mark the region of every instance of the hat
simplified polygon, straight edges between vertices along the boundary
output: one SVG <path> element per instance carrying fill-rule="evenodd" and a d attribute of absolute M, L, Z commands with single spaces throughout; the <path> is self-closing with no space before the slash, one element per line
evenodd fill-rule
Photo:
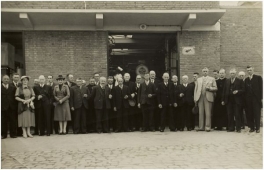
<path fill-rule="evenodd" d="M 136 105 L 136 101 L 133 99 L 129 99 L 128 101 L 130 106 L 132 106 L 132 107 Z"/>
<path fill-rule="evenodd" d="M 21 81 L 25 78 L 27 78 L 29 81 L 30 77 L 25 75 L 26 76 L 21 76 L 20 81 Z"/>
<path fill-rule="evenodd" d="M 247 68 L 251 68 L 253 66 L 249 65 L 248 64 Z"/>
<path fill-rule="evenodd" d="M 64 80 L 65 78 L 61 75 L 57 75 L 59 76 L 55 79 L 58 80 L 62 80 L 60 79 Z"/>

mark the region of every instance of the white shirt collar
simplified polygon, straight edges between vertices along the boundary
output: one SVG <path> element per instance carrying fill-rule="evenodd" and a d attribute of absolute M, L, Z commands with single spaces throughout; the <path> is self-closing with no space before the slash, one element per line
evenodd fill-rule
<path fill-rule="evenodd" d="M 8 88 L 8 84 L 6 84 L 2 83 L 2 84 L 4 87 Z"/>

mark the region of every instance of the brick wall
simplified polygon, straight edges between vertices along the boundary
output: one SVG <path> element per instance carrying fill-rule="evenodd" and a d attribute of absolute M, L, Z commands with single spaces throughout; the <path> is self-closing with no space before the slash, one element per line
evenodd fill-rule
<path fill-rule="evenodd" d="M 52 31 L 37 31 L 31 32 L 27 31 L 24 33 L 25 45 L 25 54 L 26 74 L 31 76 L 31 80 L 39 77 L 38 76 L 42 74 L 46 76 L 48 75 L 52 75 L 56 77 L 57 75 L 61 74 L 65 76 L 68 73 L 73 73 L 75 78 L 79 77 L 83 78 L 87 80 L 96 72 L 101 72 L 101 75 L 107 76 L 107 32 L 80 32 Z"/>
<path fill-rule="evenodd" d="M 210 31 L 212 32 L 182 32 L 184 33 L 178 35 L 180 35 L 180 77 L 184 75 L 188 75 L 190 80 L 191 81 L 192 81 L 192 77 L 194 72 L 197 72 L 201 73 L 204 67 L 208 67 L 209 69 L 209 75 L 213 76 L 212 71 L 215 69 L 219 69 L 220 67 L 220 32 L 216 32 Z M 195 55 L 185 55 L 181 52 L 183 47 L 188 47 L 189 46 L 194 46 L 195 48 Z"/>
<path fill-rule="evenodd" d="M 86 1 L 86 9 L 162 9 L 172 10 L 175 9 L 200 9 L 215 8 L 219 8 L 219 2 L 215 1 L 198 1 L 194 2 L 188 1 L 158 1 L 160 2 L 154 1 Z M 2 8 L 23 8 L 46 9 L 84 9 L 85 5 L 84 1 L 69 1 L 65 2 L 61 1 L 40 1 L 36 2 L 30 1 L 15 1 L 3 2 L 2 0 L 1 5 L 2 3 Z"/>
<path fill-rule="evenodd" d="M 230 67 L 235 67 L 239 71 L 246 71 L 246 66 L 249 64 L 255 67 L 255 72 L 262 75 L 263 63 L 263 54 L 262 47 L 263 49 L 262 36 L 263 36 L 262 31 L 262 8 L 227 8 L 227 11 L 221 20 L 221 30 L 220 34 L 221 50 L 220 49 L 221 55 L 221 67 L 225 68 L 229 72 Z"/>

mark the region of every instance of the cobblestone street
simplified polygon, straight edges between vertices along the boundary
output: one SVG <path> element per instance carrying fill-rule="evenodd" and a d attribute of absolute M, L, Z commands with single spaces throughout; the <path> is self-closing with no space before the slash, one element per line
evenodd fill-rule
<path fill-rule="evenodd" d="M 69 134 L 64 136 L 54 135 L 47 137 L 42 137 L 36 136 L 32 139 L 25 139 L 21 137 L 16 139 L 9 138 L 2 140 L 2 168 L 238 168 L 236 169 L 245 168 L 257 168 L 259 169 L 263 167 L 262 156 L 262 128 L 260 134 L 252 133 L 248 133 L 248 128 L 240 133 L 228 133 L 224 131 L 214 131 L 209 133 L 205 132 L 188 131 L 180 132 L 171 132 L 165 131 L 164 133 L 156 132 L 148 132 L 144 133 L 140 132 L 101 134 L 91 134 L 77 135 Z"/>

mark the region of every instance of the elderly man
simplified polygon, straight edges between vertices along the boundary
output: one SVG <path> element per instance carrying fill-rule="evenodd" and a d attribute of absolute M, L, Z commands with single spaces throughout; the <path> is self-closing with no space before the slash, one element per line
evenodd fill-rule
<path fill-rule="evenodd" d="M 52 94 L 52 90 L 51 86 L 45 84 L 45 77 L 42 75 L 40 75 L 39 78 L 39 85 L 34 87 L 33 89 L 35 93 L 35 100 L 36 118 L 38 126 L 40 132 L 39 135 L 42 136 L 45 134 L 45 129 L 46 131 L 46 135 L 49 136 L 50 136 L 51 130 L 51 108 Z M 35 133 L 38 133 L 36 130 Z"/>
<path fill-rule="evenodd" d="M 122 78 L 118 78 L 117 80 L 118 82 L 118 86 L 115 86 L 113 90 L 113 99 L 114 111 L 117 111 L 117 121 L 116 128 L 115 132 L 120 132 L 123 130 L 124 132 L 128 132 L 129 130 L 128 118 L 129 110 L 129 106 L 128 99 L 131 98 L 129 87 L 125 85 L 123 85 L 123 80 Z"/>
<path fill-rule="evenodd" d="M 157 130 L 158 132 L 160 125 L 160 109 L 157 108 L 157 102 L 158 104 L 157 97 L 153 97 L 154 103 L 155 101 L 154 114 L 154 124 L 155 130 Z M 158 90 L 158 86 L 160 82 L 156 77 L 156 75 L 155 71 L 151 70 L 149 73 L 150 77 L 150 82 L 154 84 L 155 86 L 156 92 L 156 94 Z"/>
<path fill-rule="evenodd" d="M 93 99 L 88 99 L 89 109 L 88 113 L 87 111 L 86 122 L 87 128 L 87 132 L 94 132 L 96 128 L 96 118 L 94 106 L 94 102 Z M 91 93 L 94 86 L 96 86 L 95 83 L 95 79 L 93 77 L 91 78 L 90 78 L 88 86 L 87 84 L 87 88 L 88 88 L 90 93 Z"/>
<path fill-rule="evenodd" d="M 38 86 L 39 84 L 39 79 L 34 79 L 34 86 Z"/>
<path fill-rule="evenodd" d="M 197 103 L 199 108 L 199 129 L 196 131 L 202 131 L 207 130 L 205 131 L 210 132 L 211 128 L 211 117 L 212 105 L 214 101 L 214 92 L 218 91 L 217 90 L 217 87 L 216 82 L 214 78 L 208 76 L 209 71 L 210 70 L 206 67 L 202 69 L 203 77 L 201 77 L 197 79 L 197 83 L 195 87 L 194 98 L 195 103 Z M 205 123 L 204 120 L 204 114 L 205 116 Z"/>
<path fill-rule="evenodd" d="M 70 93 L 70 107 L 73 112 L 74 110 L 74 117 L 75 115 L 74 122 L 74 134 L 81 134 L 79 133 L 85 134 L 87 129 L 86 126 L 86 117 L 88 110 L 89 106 L 88 105 L 88 98 L 90 94 L 89 90 L 88 89 L 84 84 L 83 86 L 83 82 L 81 78 L 77 78 L 76 81 L 77 85 L 72 87 L 71 86 Z"/>
<path fill-rule="evenodd" d="M 114 111 L 113 104 L 113 99 L 114 98 L 110 99 L 111 105 L 111 107 L 108 112 L 109 112 L 109 129 L 110 131 L 111 127 L 114 132 L 116 129 L 116 111 Z M 109 76 L 107 80 L 107 85 L 109 88 L 111 92 L 111 95 L 114 88 L 114 83 L 113 85 L 114 80 L 113 76 Z"/>
<path fill-rule="evenodd" d="M 4 75 L 2 78 L 1 93 L 1 133 L 1 139 L 3 139 L 7 138 L 8 127 L 8 123 L 9 123 L 10 137 L 12 138 L 16 138 L 17 122 L 17 105 L 15 100 L 15 96 L 16 88 L 13 86 L 9 84 L 9 82 L 10 80 L 8 75 Z"/>
<path fill-rule="evenodd" d="M 260 133 L 260 126 L 261 110 L 263 103 L 263 81 L 261 76 L 254 74 L 254 68 L 251 66 L 247 66 L 247 70 L 249 77 L 248 76 L 245 80 L 245 94 L 247 106 L 247 112 L 245 112 L 249 115 L 247 116 L 248 124 L 249 128 L 250 126 L 250 131 L 248 132 L 254 132 L 255 129 L 256 131 L 256 133 Z"/>
<path fill-rule="evenodd" d="M 225 79 L 226 74 L 224 69 L 220 69 L 219 74 L 220 77 L 219 78 L 216 82 L 218 90 L 217 90 L 214 102 L 214 109 L 213 123 L 215 130 L 222 130 L 223 127 L 228 127 L 228 122 L 227 109 L 225 105 L 222 105 L 223 92 L 225 83 L 226 81 L 226 77 Z"/>
<path fill-rule="evenodd" d="M 160 132 L 164 132 L 166 123 L 166 115 L 168 115 L 173 104 L 173 102 L 170 97 L 171 93 L 173 93 L 172 88 L 172 87 L 169 82 L 169 75 L 168 73 L 164 73 L 162 77 L 163 78 L 163 82 L 158 85 L 157 97 L 158 101 L 158 106 L 161 110 L 160 125 Z"/>
<path fill-rule="evenodd" d="M 128 86 L 129 90 L 131 94 L 131 99 L 135 101 L 137 89 L 136 91 L 136 83 L 135 83 L 131 81 L 130 82 L 130 78 L 131 78 L 129 73 L 125 73 L 124 76 L 124 85 Z M 128 115 L 129 131 L 135 131 L 135 125 L 136 115 L 135 113 L 136 109 L 136 105 L 134 106 L 129 105 Z"/>
<path fill-rule="evenodd" d="M 178 99 L 179 99 L 178 103 L 180 108 L 180 119 L 181 123 L 180 127 L 180 131 L 183 131 L 186 125 L 188 131 L 191 131 L 192 129 L 192 109 L 194 105 L 194 90 L 195 86 L 192 84 L 188 83 L 188 79 L 189 79 L 187 75 L 183 75 L 185 76 L 182 76 L 182 84 L 179 85 L 179 94 Z"/>
<path fill-rule="evenodd" d="M 136 107 L 135 110 L 135 130 L 138 131 L 139 131 L 142 125 L 142 113 L 140 108 Z M 135 95 L 136 95 L 135 97 L 136 101 L 136 105 L 138 105 L 138 96 L 140 85 L 142 81 L 142 79 L 141 75 L 137 75 L 136 78 L 136 91 Z"/>
<path fill-rule="evenodd" d="M 144 76 L 145 80 L 140 86 L 138 94 L 138 107 L 142 109 L 143 117 L 143 127 L 140 131 L 145 132 L 149 130 L 155 132 L 153 116 L 153 110 L 157 102 L 155 101 L 156 99 L 156 94 L 157 92 L 154 83 L 151 83 L 149 79 L 149 73 L 144 73 L 146 74 Z"/>
<path fill-rule="evenodd" d="M 240 96 L 244 93 L 245 87 L 243 81 L 243 80 L 236 78 L 236 71 L 235 69 L 231 69 L 230 72 L 230 79 L 227 79 L 225 82 L 223 92 L 222 101 L 222 105 L 227 105 L 228 121 L 228 132 L 233 132 L 235 129 L 234 122 L 234 118 L 235 116 L 236 127 L 236 131 L 241 134 L 240 112 L 242 111 L 240 111 L 242 102 L 242 97 Z"/>
<path fill-rule="evenodd" d="M 100 83 L 98 86 L 94 86 L 92 90 L 91 99 L 95 100 L 94 101 L 94 107 L 96 111 L 96 129 L 99 134 L 103 131 L 105 133 L 109 133 L 108 120 L 108 111 L 111 107 L 110 98 L 111 100 L 112 96 L 110 89 L 106 85 L 106 78 L 104 77 L 100 77 Z"/>
<path fill-rule="evenodd" d="M 179 94 L 179 90 L 178 77 L 175 75 L 173 75 L 171 80 L 172 80 L 171 86 L 172 90 L 172 92 L 170 96 L 171 99 L 169 100 L 173 101 L 173 106 L 171 107 L 170 114 L 170 121 L 169 125 L 170 131 L 176 131 L 181 129 L 180 124 L 181 126 L 180 114 L 180 110 L 178 106 Z"/>
<path fill-rule="evenodd" d="M 240 96 L 242 96 L 242 104 L 240 116 L 241 118 L 241 129 L 245 129 L 245 125 L 247 124 L 246 114 L 247 116 L 246 111 L 246 102 L 245 93 L 244 93 Z M 242 80 L 243 80 L 244 84 L 245 82 L 245 73 L 244 71 L 240 71 L 238 74 L 238 78 Z"/>

